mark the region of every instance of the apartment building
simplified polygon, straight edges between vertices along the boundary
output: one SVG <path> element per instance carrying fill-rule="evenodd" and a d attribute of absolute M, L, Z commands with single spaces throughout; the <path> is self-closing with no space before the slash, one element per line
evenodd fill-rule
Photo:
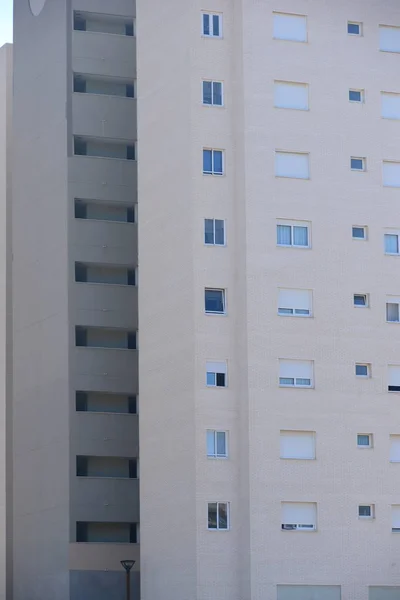
<path fill-rule="evenodd" d="M 400 592 L 400 486 L 399 359 L 400 280 L 395 271 L 399 259 L 400 119 L 400 7 L 395 0 L 324 0 L 208 0 L 116 0 L 23 0 L 15 2 L 13 218 L 13 466 L 12 509 L 13 599 L 114 600 L 124 597 L 124 573 L 119 561 L 133 559 L 131 598 L 148 600 L 398 600 Z"/>

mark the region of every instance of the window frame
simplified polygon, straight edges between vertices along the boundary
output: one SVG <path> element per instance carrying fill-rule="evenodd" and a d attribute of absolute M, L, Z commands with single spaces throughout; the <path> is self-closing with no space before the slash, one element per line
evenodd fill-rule
<path fill-rule="evenodd" d="M 350 21 L 348 21 L 347 24 L 347 34 L 354 37 L 362 37 L 363 35 L 363 31 L 362 22 Z M 349 26 L 352 26 L 350 25 L 355 25 L 359 27 L 359 32 L 357 33 L 353 33 L 349 31 Z"/>
<path fill-rule="evenodd" d="M 203 238 L 205 247 L 206 246 L 210 246 L 225 247 L 226 245 L 226 223 L 225 219 L 208 218 L 204 218 L 204 231 Z M 215 242 L 216 238 L 216 228 L 215 224 L 217 220 L 223 223 L 223 242 L 222 244 L 218 243 Z M 206 221 L 212 221 L 213 223 L 213 243 L 210 243 L 206 241 Z"/>
<path fill-rule="evenodd" d="M 229 531 L 231 523 L 230 522 L 230 503 L 225 501 L 207 501 L 207 531 Z M 212 504 L 216 504 L 216 514 L 217 516 L 216 527 L 210 527 L 209 515 L 210 513 L 210 505 L 214 505 Z M 224 504 L 226 508 L 226 527 L 220 527 L 220 523 L 219 506 Z"/>
<path fill-rule="evenodd" d="M 206 370 L 205 372 L 206 376 L 206 388 L 216 388 L 223 389 L 228 387 L 228 366 L 227 361 L 218 361 L 206 360 Z M 207 371 L 207 365 L 207 364 L 211 363 L 219 363 L 224 365 L 224 371 Z M 224 385 L 217 385 L 217 375 L 224 375 Z M 208 383 L 208 375 L 214 375 L 214 384 Z"/>
<path fill-rule="evenodd" d="M 208 39 L 223 39 L 223 18 L 222 20 L 223 13 L 219 12 L 205 11 L 201 11 L 201 36 Z M 219 22 L 219 35 L 214 35 L 214 30 L 213 17 L 217 15 Z M 204 15 L 208 15 L 209 19 L 209 25 L 210 33 L 206 34 L 204 31 Z"/>
<path fill-rule="evenodd" d="M 371 377 L 371 367 L 369 363 L 355 363 L 355 376 L 358 378 L 367 379 Z M 357 371 L 357 367 L 366 367 L 366 374 L 358 374 Z"/>
<path fill-rule="evenodd" d="M 367 241 L 368 239 L 368 228 L 367 226 L 353 225 L 352 228 L 352 239 L 358 241 Z M 364 233 L 364 235 L 365 236 L 361 237 L 354 236 L 354 229 L 362 229 Z"/>
<path fill-rule="evenodd" d="M 220 177 L 225 175 L 225 151 L 217 148 L 203 147 L 203 175 Z M 204 171 L 204 152 L 207 151 L 211 152 L 211 161 L 212 165 L 211 167 L 212 171 Z M 220 172 L 215 171 L 215 155 L 216 151 L 217 152 L 221 153 L 221 163 L 222 171 Z"/>
<path fill-rule="evenodd" d="M 373 434 L 369 433 L 358 433 L 357 436 L 357 448 L 362 449 L 372 449 L 373 447 Z M 368 445 L 362 444 L 359 443 L 359 437 L 362 437 L 360 436 L 366 437 L 367 435 L 368 439 Z"/>
<path fill-rule="evenodd" d="M 222 288 L 211 288 L 207 287 L 205 288 L 204 289 L 204 311 L 206 315 L 212 315 L 223 316 L 227 314 L 227 298 L 226 289 Z M 207 291 L 216 292 L 221 292 L 222 305 L 223 309 L 222 312 L 213 311 L 207 310 L 206 303 L 206 295 Z"/>
<path fill-rule="evenodd" d="M 361 104 L 365 103 L 365 90 L 363 89 L 349 88 L 348 93 L 348 100 L 350 103 Z M 353 92 L 354 93 L 359 93 L 360 95 L 360 100 L 355 100 L 350 98 L 350 94 Z M 352 157 L 355 158 L 357 157 Z"/>
<path fill-rule="evenodd" d="M 217 460 L 225 460 L 229 457 L 228 436 L 228 430 L 206 429 L 206 454 L 208 459 Z M 218 434 L 224 434 L 225 448 L 225 454 L 218 454 L 218 443 L 217 438 Z M 208 435 L 209 433 L 213 434 L 213 438 L 214 448 L 215 452 L 211 454 L 208 451 Z"/>
<path fill-rule="evenodd" d="M 350 159 L 350 170 L 353 172 L 366 172 L 367 168 L 366 161 L 366 157 L 355 156 L 351 156 Z M 352 161 L 361 161 L 363 167 L 359 169 L 352 166 Z"/>
<path fill-rule="evenodd" d="M 370 306 L 369 298 L 369 294 L 365 293 L 354 293 L 353 296 L 353 307 L 362 309 L 365 308 L 369 308 Z M 365 298 L 365 304 L 356 304 L 355 302 L 355 298 L 356 296 Z"/>
<path fill-rule="evenodd" d="M 311 249 L 312 245 L 311 240 L 311 221 L 299 221 L 293 220 L 277 219 L 276 226 L 276 246 L 283 248 L 307 249 Z M 307 228 L 307 237 L 308 245 L 306 246 L 294 244 L 294 228 L 296 227 Z M 282 244 L 278 243 L 278 227 L 291 227 L 291 244 Z"/>
<path fill-rule="evenodd" d="M 386 298 L 386 322 L 389 323 L 393 323 L 397 324 L 400 323 L 400 301 L 387 302 L 388 298 L 387 296 Z M 393 305 L 397 306 L 397 319 L 395 320 L 389 320 L 388 317 L 388 309 L 389 305 Z M 393 297 L 393 300 L 399 300 L 399 298 L 397 297 Z"/>
<path fill-rule="evenodd" d="M 373 504 L 359 504 L 358 507 L 358 519 L 363 520 L 373 520 L 375 517 L 375 505 Z M 363 507 L 367 507 L 371 510 L 369 515 L 360 515 L 360 508 L 362 508 Z"/>
<path fill-rule="evenodd" d="M 208 107 L 224 108 L 224 82 L 220 80 L 208 79 L 203 79 L 201 88 L 202 100 L 202 105 Z M 221 104 L 214 104 L 214 84 L 218 82 L 221 86 Z M 211 83 L 211 103 L 204 102 L 204 83 Z"/>

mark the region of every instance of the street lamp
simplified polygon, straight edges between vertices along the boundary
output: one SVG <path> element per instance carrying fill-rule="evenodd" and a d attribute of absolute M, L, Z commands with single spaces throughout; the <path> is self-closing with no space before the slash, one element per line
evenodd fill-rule
<path fill-rule="evenodd" d="M 122 560 L 121 563 L 126 572 L 126 600 L 130 600 L 130 572 L 136 561 L 132 560 Z"/>

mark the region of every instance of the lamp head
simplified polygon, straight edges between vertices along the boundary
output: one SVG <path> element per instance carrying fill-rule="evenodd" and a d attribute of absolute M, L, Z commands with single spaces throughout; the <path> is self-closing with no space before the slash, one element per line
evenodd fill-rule
<path fill-rule="evenodd" d="M 133 560 L 123 560 L 122 559 L 121 564 L 126 571 L 126 572 L 130 572 L 135 563 L 135 561 Z"/>

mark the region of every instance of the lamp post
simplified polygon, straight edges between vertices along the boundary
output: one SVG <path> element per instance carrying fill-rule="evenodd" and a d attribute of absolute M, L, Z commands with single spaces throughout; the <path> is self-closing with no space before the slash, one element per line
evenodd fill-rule
<path fill-rule="evenodd" d="M 130 600 L 130 572 L 136 561 L 132 560 L 123 560 L 122 559 L 121 564 L 125 570 L 126 574 L 126 600 Z"/>

